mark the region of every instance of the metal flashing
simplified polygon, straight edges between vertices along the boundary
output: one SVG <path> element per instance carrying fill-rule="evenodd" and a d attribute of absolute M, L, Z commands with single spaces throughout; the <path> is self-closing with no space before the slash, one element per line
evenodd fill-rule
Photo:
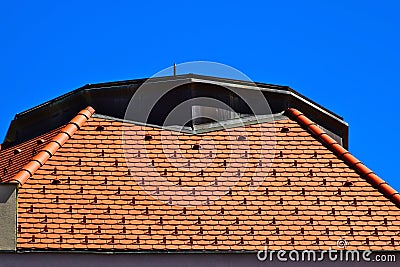
<path fill-rule="evenodd" d="M 171 131 L 184 133 L 192 135 L 207 133 L 220 130 L 240 127 L 267 122 L 271 122 L 279 120 L 287 119 L 289 118 L 282 113 L 268 115 L 250 116 L 236 119 L 221 121 L 222 122 L 205 123 L 198 125 L 196 125 L 193 130 L 191 127 L 183 126 L 163 126 L 135 121 L 123 119 L 118 118 L 100 114 L 95 114 L 91 117 L 99 118 L 137 125 L 162 129 Z"/>

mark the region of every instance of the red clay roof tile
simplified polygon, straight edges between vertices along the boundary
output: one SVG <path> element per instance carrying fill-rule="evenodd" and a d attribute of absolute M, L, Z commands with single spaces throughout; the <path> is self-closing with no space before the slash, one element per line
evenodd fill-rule
<path fill-rule="evenodd" d="M 61 129 L 60 133 L 51 140 L 50 143 L 45 146 L 32 160 L 23 167 L 21 171 L 14 176 L 13 180 L 17 181 L 21 186 L 52 156 L 53 156 L 58 149 L 81 127 L 82 127 L 91 116 L 94 112 L 94 108 L 88 107 L 83 110 L 75 117 L 63 128 Z M 75 129 L 71 128 L 71 124 L 75 126 Z"/>
<path fill-rule="evenodd" d="M 219 131 L 194 136 L 100 118 L 91 118 L 92 110 L 87 110 L 76 123 L 81 123 L 84 116 L 87 122 L 74 132 L 75 124 L 69 124 L 63 128 L 70 136 L 53 157 L 47 158 L 51 154 L 38 154 L 32 162 L 46 163 L 19 189 L 18 222 L 18 250 L 34 249 L 153 250 L 250 250 L 263 249 L 267 241 L 270 249 L 327 249 L 335 246 L 338 239 L 344 237 L 349 241 L 348 249 L 399 249 L 400 214 L 398 208 L 365 181 L 375 180 L 383 192 L 392 192 L 370 172 L 362 168 L 358 161 L 349 161 L 349 153 L 329 138 L 302 115 L 291 110 L 298 123 L 290 119 L 255 125 L 233 131 Z M 276 154 L 261 150 L 261 145 L 271 141 L 257 134 L 260 128 L 276 128 L 276 147 L 277 155 L 269 171 L 268 162 Z M 183 207 L 176 204 L 185 199 L 192 201 L 192 186 L 196 186 L 195 195 L 201 197 L 204 202 L 200 205 Z M 130 133 L 131 157 L 125 158 L 121 135 L 125 127 Z M 33 142 L 21 147 L 21 155 L 34 147 Z M 245 141 L 238 141 L 237 136 L 245 134 L 245 129 L 250 133 Z M 199 141 L 208 139 L 213 141 L 212 147 Z M 145 132 L 151 134 L 152 140 L 144 141 Z M 192 150 L 193 144 L 201 144 L 200 150 Z M 204 195 L 200 195 L 202 185 L 205 189 Z M 259 187 L 249 191 L 259 181 Z M 214 194 L 221 197 L 216 199 L 210 198 Z M 317 135 L 322 144 L 312 136 Z M 160 177 L 167 168 L 167 175 Z M 248 142 L 249 146 L 243 146 L 242 142 Z M 352 184 L 344 186 L 348 179 Z M 331 148 L 339 157 L 324 146 Z M 55 178 L 60 182 L 52 185 Z M 102 131 L 96 130 L 100 124 Z M 162 135 L 169 137 L 163 141 Z"/>
<path fill-rule="evenodd" d="M 400 206 L 400 194 L 374 173 L 346 150 L 342 147 L 319 127 L 310 120 L 303 114 L 297 110 L 293 108 L 289 108 L 288 111 L 300 124 L 304 126 L 323 142 L 330 148 L 349 165 L 364 176 L 372 185 L 378 188 L 390 199 L 397 205 Z"/>

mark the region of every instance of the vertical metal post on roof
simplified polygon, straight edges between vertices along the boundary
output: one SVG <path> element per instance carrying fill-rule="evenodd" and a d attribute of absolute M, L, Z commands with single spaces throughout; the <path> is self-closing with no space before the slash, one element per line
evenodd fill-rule
<path fill-rule="evenodd" d="M 176 76 L 176 63 L 174 63 L 173 68 L 174 72 L 174 76 Z"/>

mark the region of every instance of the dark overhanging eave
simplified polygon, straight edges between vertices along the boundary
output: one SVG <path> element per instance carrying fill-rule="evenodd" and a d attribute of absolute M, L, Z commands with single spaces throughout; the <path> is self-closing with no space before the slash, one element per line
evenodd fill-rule
<path fill-rule="evenodd" d="M 105 83 L 104 82 L 105 86 L 101 86 L 99 87 L 95 85 L 101 85 L 99 84 L 87 84 L 76 89 L 72 91 L 55 98 L 46 102 L 31 108 L 27 110 L 16 114 L 15 117 L 16 118 L 26 115 L 33 111 L 38 109 L 52 104 L 58 102 L 62 101 L 67 98 L 80 92 L 85 91 L 89 89 L 99 88 L 103 88 L 113 86 L 122 86 L 120 85 L 113 85 L 112 86 L 113 82 L 109 83 Z M 132 83 L 136 81 L 142 80 L 140 79 L 137 80 L 132 80 Z"/>
<path fill-rule="evenodd" d="M 88 84 L 28 110 L 17 114 L 11 123 L 4 142 L 4 147 L 8 147 L 22 142 L 60 126 L 65 123 L 85 106 L 92 105 L 96 111 L 104 115 L 123 118 L 122 111 L 117 114 L 108 114 L 103 110 L 106 109 L 103 99 L 98 100 L 104 95 L 114 94 L 127 98 L 142 84 L 147 81 L 147 83 L 173 82 L 198 83 L 198 82 L 217 85 L 221 84 L 243 89 L 247 89 L 251 88 L 260 90 L 278 104 L 278 109 L 273 113 L 278 113 L 290 107 L 296 108 L 300 110 L 311 119 L 323 127 L 341 137 L 343 146 L 347 148 L 348 142 L 348 127 L 347 123 L 343 121 L 343 118 L 295 91 L 291 87 L 263 83 L 244 81 L 193 74 L 183 74 L 185 75 L 170 76 L 151 78 L 146 78 L 131 80 L 93 84 Z M 17 131 L 29 128 L 28 135 L 25 130 L 22 136 L 17 136 Z M 47 115 L 52 122 L 42 118 Z M 36 125 L 31 121 L 37 121 Z M 53 117 L 59 115 L 58 119 Z"/>
<path fill-rule="evenodd" d="M 202 75 L 194 74 L 182 74 L 184 75 L 168 76 L 136 79 L 119 81 L 108 82 L 104 82 L 92 84 L 86 84 L 72 91 L 41 104 L 19 113 L 15 115 L 15 118 L 25 115 L 31 112 L 36 109 L 40 108 L 61 100 L 79 92 L 84 90 L 91 89 L 95 89 L 115 87 L 130 85 L 135 84 L 139 85 L 149 80 L 154 82 L 163 81 L 173 81 L 174 79 L 191 78 L 203 78 L 216 81 L 223 81 L 228 82 L 239 83 L 245 85 L 253 85 L 255 84 L 261 88 L 271 88 L 283 90 L 288 90 L 296 92 L 290 88 L 291 87 L 278 85 L 256 82 L 252 82 L 223 78 Z"/>
<path fill-rule="evenodd" d="M 193 80 L 193 82 L 198 81 L 197 79 L 204 79 L 204 81 L 209 81 L 226 82 L 239 85 L 242 89 L 253 87 L 256 85 L 258 90 L 259 89 L 262 91 L 267 91 L 291 94 L 310 103 L 319 108 L 325 112 L 340 120 L 343 120 L 343 117 L 331 111 L 303 95 L 299 93 L 290 87 L 288 86 L 276 85 L 264 83 L 243 81 L 229 79 L 198 75 L 194 75 L 191 77 Z"/>

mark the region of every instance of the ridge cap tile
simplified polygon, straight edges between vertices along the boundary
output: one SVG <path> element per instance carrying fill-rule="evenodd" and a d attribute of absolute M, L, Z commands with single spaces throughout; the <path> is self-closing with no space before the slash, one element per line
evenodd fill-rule
<path fill-rule="evenodd" d="M 81 127 L 85 124 L 88 119 L 86 114 L 84 116 L 85 111 L 89 112 L 90 116 L 92 116 L 95 110 L 89 106 L 78 113 L 68 124 L 72 124 L 76 126 L 76 130 L 72 132 L 71 129 L 66 126 L 61 129 L 60 133 L 53 138 L 30 162 L 23 166 L 21 171 L 14 176 L 13 180 L 18 182 L 22 187 L 28 179 L 42 166 L 43 166 L 50 157 L 54 155 L 59 148 L 63 146 L 68 139 Z M 63 134 L 65 130 L 71 131 L 65 135 Z M 37 161 L 38 157 L 39 158 L 45 161 Z M 40 166 L 32 166 L 38 164 Z M 49 156 L 45 155 L 46 152 Z"/>
<path fill-rule="evenodd" d="M 321 141 L 324 143 L 344 160 L 349 166 L 353 168 L 364 176 L 366 180 L 376 187 L 381 190 L 383 194 L 395 204 L 400 208 L 400 197 L 399 193 L 389 185 L 381 178 L 379 177 L 359 160 L 353 156 L 350 152 L 345 149 L 332 138 L 328 135 L 319 127 L 302 113 L 294 108 L 289 108 L 288 111 L 295 119 L 299 123 L 306 128 L 312 133 Z M 321 136 L 325 136 L 322 139 Z"/>

